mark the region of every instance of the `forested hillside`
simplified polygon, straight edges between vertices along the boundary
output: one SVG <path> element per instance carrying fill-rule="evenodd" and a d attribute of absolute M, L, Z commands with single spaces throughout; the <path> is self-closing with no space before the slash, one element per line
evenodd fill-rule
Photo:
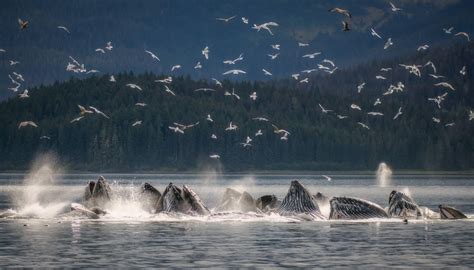
<path fill-rule="evenodd" d="M 474 97 L 472 89 L 474 60 L 474 45 L 464 46 L 458 45 L 448 48 L 436 48 L 406 57 L 369 63 L 348 69 L 340 70 L 331 75 L 314 75 L 305 83 L 292 79 L 262 82 L 238 82 L 224 81 L 221 88 L 212 81 L 194 80 L 189 77 L 174 77 L 171 84 L 154 82 L 168 75 L 123 73 L 114 75 L 116 82 L 109 82 L 109 75 L 95 76 L 82 80 L 76 79 L 32 89 L 29 98 L 16 98 L 0 103 L 0 170 L 26 169 L 37 153 L 55 152 L 69 168 L 81 170 L 151 170 L 209 168 L 220 166 L 225 170 L 260 169 L 373 169 L 383 160 L 398 169 L 469 169 L 474 167 L 474 121 L 469 120 L 470 110 L 474 109 Z M 96 113 L 85 114 L 80 121 L 69 123 L 80 115 L 78 105 L 95 107 L 105 113 L 110 119 Z M 169 128 L 174 122 L 199 125 L 184 130 L 184 134 L 174 132 Z M 410 73 L 398 64 L 419 65 L 421 77 Z M 398 85 L 399 81 L 405 86 L 402 91 L 384 95 L 391 85 Z M 271 124 L 290 132 L 287 140 L 281 139 L 284 133 L 276 134 Z M 435 102 L 427 100 L 447 93 L 440 109 Z M 39 127 L 18 127 L 20 121 L 33 120 Z M 433 84 L 448 81 L 455 90 Z M 251 146 L 243 147 L 240 143 L 245 142 L 247 136 L 252 138 Z M 238 126 L 237 130 L 225 131 L 230 122 Z M 217 91 L 193 91 L 206 86 Z M 140 86 L 143 91 L 129 87 L 130 82 Z M 255 121 L 253 117 L 267 117 L 269 121 Z M 370 116 L 367 112 L 381 112 L 383 116 Z M 436 66 L 436 74 L 430 65 L 425 65 L 429 60 Z M 219 154 L 221 159 L 210 159 L 211 154 Z M 248 97 L 254 92 L 258 93 L 255 101 Z M 319 104 L 331 111 L 323 114 Z M 224 94 L 233 90 L 238 97 Z M 376 75 L 383 75 L 387 80 L 376 79 Z M 356 86 L 366 83 L 359 93 Z M 165 91 L 165 85 L 177 95 Z M 254 136 L 260 128 L 263 136 Z M 361 110 L 351 108 L 352 104 L 359 106 Z M 394 120 L 399 108 L 402 114 Z M 382 102 L 374 107 L 377 97 Z M 142 121 L 141 125 L 131 126 L 137 121 Z M 206 120 L 209 113 L 214 122 Z M 445 77 L 436 79 L 428 74 Z M 459 73 L 465 65 L 465 75 Z M 367 125 L 369 129 L 362 127 L 358 122 Z M 212 139 L 210 134 L 215 134 L 218 139 Z M 384 72 L 380 68 L 393 68 Z M 339 120 L 338 115 L 348 117 Z M 134 105 L 145 102 L 146 106 Z"/>

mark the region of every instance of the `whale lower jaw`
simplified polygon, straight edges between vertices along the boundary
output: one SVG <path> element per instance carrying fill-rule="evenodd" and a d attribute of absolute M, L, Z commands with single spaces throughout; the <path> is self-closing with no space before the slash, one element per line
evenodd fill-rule
<path fill-rule="evenodd" d="M 340 197 L 334 197 L 330 199 L 330 206 L 331 208 L 330 212 L 329 219 L 335 219 L 352 220 L 359 219 L 382 218 L 388 218 L 388 215 L 382 207 L 374 203 L 361 199 L 356 198 Z"/>
<path fill-rule="evenodd" d="M 313 219 L 317 219 L 322 220 L 326 219 L 321 213 L 317 204 L 314 200 L 312 196 L 306 188 L 301 184 L 297 181 L 292 181 L 290 188 L 287 194 L 283 200 L 280 206 L 276 209 L 275 213 L 285 216 L 307 215 Z"/>
<path fill-rule="evenodd" d="M 439 205 L 440 214 L 440 218 L 443 219 L 465 219 L 468 217 L 460 211 L 452 207 L 447 206 L 443 205 Z"/>

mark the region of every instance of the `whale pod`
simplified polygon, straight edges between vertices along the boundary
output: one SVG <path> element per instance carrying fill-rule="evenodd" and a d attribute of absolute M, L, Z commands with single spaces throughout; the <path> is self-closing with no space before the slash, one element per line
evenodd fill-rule
<path fill-rule="evenodd" d="M 293 216 L 306 215 L 313 219 L 325 219 L 321 213 L 319 208 L 316 202 L 310 193 L 302 184 L 295 180 L 292 181 L 289 189 L 286 195 L 281 204 L 274 212 L 284 216 Z"/>
<path fill-rule="evenodd" d="M 381 218 L 388 218 L 388 216 L 384 209 L 380 206 L 374 203 L 361 199 L 356 198 L 340 197 L 334 197 L 330 199 L 330 203 L 331 209 L 329 219 L 338 219 L 351 220 L 358 219 Z"/>

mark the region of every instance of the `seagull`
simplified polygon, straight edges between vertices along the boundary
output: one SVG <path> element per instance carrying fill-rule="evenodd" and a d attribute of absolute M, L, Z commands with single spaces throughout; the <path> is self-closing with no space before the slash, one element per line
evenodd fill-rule
<path fill-rule="evenodd" d="M 244 24 L 248 24 L 249 22 L 248 18 L 242 17 L 241 19 Z"/>
<path fill-rule="evenodd" d="M 278 134 L 282 134 L 280 133 L 291 135 L 289 131 L 288 133 L 288 131 L 283 129 L 279 129 L 276 125 L 272 124 L 272 125 L 274 129 L 274 133 Z"/>
<path fill-rule="evenodd" d="M 428 75 L 436 79 L 443 78 L 445 78 L 445 76 L 432 74 L 430 74 Z"/>
<path fill-rule="evenodd" d="M 257 99 L 257 94 L 258 93 L 254 92 L 250 95 L 250 99 L 254 101 Z"/>
<path fill-rule="evenodd" d="M 456 125 L 454 124 L 456 123 L 453 122 L 445 124 L 445 127 L 451 127 Z"/>
<path fill-rule="evenodd" d="M 222 83 L 216 79 L 214 78 L 211 79 L 215 82 L 215 83 L 217 86 L 222 87 Z"/>
<path fill-rule="evenodd" d="M 469 115 L 469 121 L 472 121 L 474 118 L 474 111 L 472 110 L 470 110 Z"/>
<path fill-rule="evenodd" d="M 266 76 L 273 76 L 271 75 L 273 74 L 268 71 L 264 69 L 262 69 L 262 70 Z"/>
<path fill-rule="evenodd" d="M 18 22 L 20 29 L 21 30 L 22 30 L 26 29 L 29 25 L 29 21 L 23 21 L 22 19 L 18 18 Z"/>
<path fill-rule="evenodd" d="M 23 99 L 24 98 L 29 98 L 28 92 L 29 92 L 26 88 L 19 96 L 19 98 Z"/>
<path fill-rule="evenodd" d="M 180 69 L 181 67 L 181 65 L 174 65 L 173 67 L 172 65 L 171 71 L 173 71 L 177 69 Z"/>
<path fill-rule="evenodd" d="M 220 159 L 220 155 L 216 154 L 213 154 L 209 156 L 211 159 Z"/>
<path fill-rule="evenodd" d="M 318 64 L 318 69 L 327 70 L 331 69 L 330 68 L 320 64 Z"/>
<path fill-rule="evenodd" d="M 226 60 L 222 62 L 225 64 L 233 65 L 237 62 L 243 60 L 243 53 L 241 53 L 238 58 L 237 58 L 233 60 Z"/>
<path fill-rule="evenodd" d="M 194 69 L 202 69 L 202 66 L 200 62 L 198 61 L 196 65 L 195 64 Z"/>
<path fill-rule="evenodd" d="M 236 17 L 235 15 L 227 18 L 216 18 L 216 20 L 223 21 L 227 23 L 228 22 Z"/>
<path fill-rule="evenodd" d="M 441 82 L 433 85 L 435 86 L 439 86 L 451 89 L 451 90 L 455 91 L 455 89 L 450 83 L 446 82 Z"/>
<path fill-rule="evenodd" d="M 127 86 L 133 89 L 138 89 L 136 90 L 142 91 L 142 88 L 136 84 L 130 83 L 125 86 Z"/>
<path fill-rule="evenodd" d="M 468 42 L 470 42 L 470 39 L 469 34 L 468 34 L 465 32 L 459 32 L 454 35 L 456 36 L 461 36 L 461 35 L 466 37 Z"/>
<path fill-rule="evenodd" d="M 80 105 L 78 105 L 79 111 L 80 109 L 80 114 L 81 116 L 87 114 L 91 114 L 94 112 L 90 110 L 88 110 L 84 107 Z"/>
<path fill-rule="evenodd" d="M 208 114 L 206 120 L 210 122 L 211 122 L 215 121 L 212 119 L 210 114 Z"/>
<path fill-rule="evenodd" d="M 215 139 L 213 140 L 217 139 L 217 136 L 214 134 L 212 134 L 211 137 L 211 139 Z"/>
<path fill-rule="evenodd" d="M 393 45 L 392 39 L 390 38 L 389 37 L 384 46 L 384 50 L 388 49 L 389 47 Z"/>
<path fill-rule="evenodd" d="M 393 118 L 393 120 L 397 119 L 401 114 L 402 116 L 402 108 L 401 106 L 398 110 L 398 112 L 396 114 Z"/>
<path fill-rule="evenodd" d="M 331 67 L 335 67 L 335 66 L 334 62 L 328 59 L 325 59 L 321 62 L 328 63 L 331 65 L 333 66 Z"/>
<path fill-rule="evenodd" d="M 114 76 L 115 75 L 111 75 L 109 79 L 110 82 L 116 82 L 116 80 Z"/>
<path fill-rule="evenodd" d="M 76 118 L 75 118 L 69 122 L 72 123 L 77 122 L 84 118 L 84 116 L 80 116 Z"/>
<path fill-rule="evenodd" d="M 315 52 L 315 53 L 303 55 L 302 57 L 305 58 L 314 59 L 316 56 L 321 54 L 321 52 Z"/>
<path fill-rule="evenodd" d="M 364 82 L 362 83 L 357 86 L 358 93 L 360 93 L 363 88 L 365 87 L 366 83 Z"/>
<path fill-rule="evenodd" d="M 110 40 L 109 43 L 108 41 L 106 45 L 105 48 L 106 49 L 110 51 L 113 49 L 112 43 Z"/>
<path fill-rule="evenodd" d="M 377 38 L 382 39 L 382 38 L 372 27 L 371 30 L 371 35 L 377 37 Z"/>
<path fill-rule="evenodd" d="M 95 49 L 96 52 L 100 52 L 104 54 L 105 54 L 105 50 L 101 48 L 99 48 Z"/>
<path fill-rule="evenodd" d="M 110 119 L 107 115 L 96 108 L 92 106 L 89 106 L 89 108 L 93 110 L 95 113 L 99 114 L 108 119 Z"/>
<path fill-rule="evenodd" d="M 422 45 L 417 48 L 417 51 L 426 50 L 429 48 L 429 45 L 425 44 L 426 45 Z"/>
<path fill-rule="evenodd" d="M 239 95 L 235 93 L 235 89 L 233 87 L 232 92 L 231 94 L 237 98 L 239 100 L 240 100 L 240 96 Z"/>
<path fill-rule="evenodd" d="M 369 112 L 366 114 L 370 115 L 375 116 L 383 116 L 384 114 L 380 112 Z"/>
<path fill-rule="evenodd" d="M 466 75 L 466 66 L 463 66 L 461 70 L 460 69 L 459 73 L 464 76 Z"/>
<path fill-rule="evenodd" d="M 13 75 L 15 75 L 17 80 L 20 80 L 24 82 L 25 81 L 22 75 L 23 74 L 16 73 L 18 72 L 13 72 Z"/>
<path fill-rule="evenodd" d="M 428 98 L 428 101 L 432 101 L 436 103 L 439 109 L 441 109 L 441 104 L 445 99 L 448 94 L 447 92 L 443 94 L 434 98 Z"/>
<path fill-rule="evenodd" d="M 291 75 L 293 79 L 298 80 L 300 75 L 299 73 L 296 73 Z"/>
<path fill-rule="evenodd" d="M 342 21 L 343 28 L 342 31 L 347 32 L 345 31 L 350 31 L 349 24 L 348 22 L 344 21 Z"/>
<path fill-rule="evenodd" d="M 376 101 L 375 101 L 373 106 L 375 107 L 376 106 L 383 103 L 381 102 L 380 98 L 377 98 Z"/>
<path fill-rule="evenodd" d="M 248 136 L 247 135 L 245 143 L 248 144 L 253 141 L 252 140 L 249 136 Z"/>
<path fill-rule="evenodd" d="M 290 133 L 284 133 L 282 137 L 280 137 L 280 141 L 281 140 L 287 141 L 288 139 L 288 134 Z"/>
<path fill-rule="evenodd" d="M 244 143 L 238 143 L 241 145 L 245 148 L 245 147 L 252 146 L 252 144 L 243 142 Z"/>
<path fill-rule="evenodd" d="M 3 53 L 7 52 L 6 51 L 5 49 L 0 48 L 0 52 Z"/>
<path fill-rule="evenodd" d="M 298 46 L 301 47 L 306 47 L 310 45 L 308 43 L 304 43 L 298 42 Z"/>
<path fill-rule="evenodd" d="M 169 77 L 159 80 L 155 80 L 155 82 L 159 82 L 167 84 L 170 84 L 173 80 L 173 79 L 170 75 Z"/>
<path fill-rule="evenodd" d="M 246 74 L 246 72 L 242 70 L 236 69 L 232 69 L 234 70 L 230 70 L 223 73 L 223 75 L 233 74 L 234 75 L 242 74 Z"/>
<path fill-rule="evenodd" d="M 324 108 L 321 104 L 318 104 L 324 114 L 325 113 L 332 112 L 332 110 L 328 110 Z"/>
<path fill-rule="evenodd" d="M 432 120 L 436 123 L 440 123 L 440 119 L 435 117 L 432 117 Z"/>
<path fill-rule="evenodd" d="M 350 108 L 356 110 L 360 110 L 361 112 L 361 110 L 360 106 L 359 106 L 355 104 L 351 104 Z"/>
<path fill-rule="evenodd" d="M 255 134 L 255 137 L 260 136 L 264 135 L 263 134 L 263 133 L 260 128 Z"/>
<path fill-rule="evenodd" d="M 135 106 L 137 106 L 144 107 L 148 105 L 145 103 L 136 103 Z"/>
<path fill-rule="evenodd" d="M 401 11 L 402 9 L 397 7 L 391 2 L 389 2 L 390 6 L 391 6 L 391 10 L 394 12 Z"/>
<path fill-rule="evenodd" d="M 25 127 L 30 126 L 37 128 L 38 126 L 37 124 L 32 121 L 23 121 L 22 123 L 21 121 L 18 127 L 18 129 Z"/>
<path fill-rule="evenodd" d="M 259 25 L 254 24 L 252 28 L 252 29 L 256 29 L 258 33 L 261 29 L 264 29 L 268 31 L 272 36 L 273 34 L 273 33 L 270 28 L 270 26 L 277 26 L 279 25 L 275 22 L 266 22 L 268 23 L 264 23 Z"/>
<path fill-rule="evenodd" d="M 40 139 L 42 140 L 46 140 L 44 139 L 49 140 L 52 138 L 48 136 L 41 136 Z"/>
<path fill-rule="evenodd" d="M 101 72 L 98 70 L 92 69 L 88 71 L 87 70 L 86 74 L 97 73 Z"/>
<path fill-rule="evenodd" d="M 424 66 L 424 67 L 429 66 L 432 68 L 434 73 L 437 73 L 437 71 L 436 67 L 432 61 L 428 61 Z M 416 70 L 415 71 L 416 73 Z M 418 71 L 419 73 L 419 70 Z"/>
<path fill-rule="evenodd" d="M 309 78 L 307 78 L 300 80 L 299 83 L 308 83 L 309 82 Z"/>
<path fill-rule="evenodd" d="M 326 175 L 320 175 L 323 177 L 328 181 L 331 181 L 332 179 L 332 178 Z"/>
<path fill-rule="evenodd" d="M 312 72 L 317 71 L 317 69 L 306 69 L 308 70 L 304 70 L 300 71 L 303 73 L 307 73 L 308 74 Z M 318 67 L 322 66 L 318 64 Z"/>
<path fill-rule="evenodd" d="M 200 88 L 193 90 L 196 92 L 201 92 L 199 91 L 205 92 L 212 91 L 210 92 L 215 91 L 216 91 L 215 89 L 207 88 Z"/>
<path fill-rule="evenodd" d="M 133 123 L 132 126 L 133 127 L 138 126 L 142 124 L 142 121 L 137 121 Z"/>
<path fill-rule="evenodd" d="M 184 131 L 178 127 L 175 127 L 169 126 L 169 130 L 170 129 L 176 133 L 179 133 L 184 134 Z"/>
<path fill-rule="evenodd" d="M 275 44 L 270 46 L 272 47 L 272 48 L 276 50 L 280 50 L 280 44 Z"/>
<path fill-rule="evenodd" d="M 251 119 L 257 121 L 262 121 L 266 122 L 270 121 L 266 118 L 264 117 L 256 117 Z"/>
<path fill-rule="evenodd" d="M 381 75 L 377 75 L 376 78 L 377 79 L 382 80 L 386 80 L 386 77 L 385 77 Z"/>
<path fill-rule="evenodd" d="M 272 54 L 268 54 L 268 55 L 271 59 L 272 60 L 276 59 L 279 55 L 281 53 L 277 53 L 273 55 Z"/>
<path fill-rule="evenodd" d="M 202 55 L 204 55 L 207 61 L 209 58 L 209 53 L 210 51 L 208 46 L 207 46 L 201 51 Z"/>
<path fill-rule="evenodd" d="M 340 120 L 347 118 L 348 116 L 341 115 L 337 114 L 338 119 L 342 119 Z"/>
<path fill-rule="evenodd" d="M 158 61 L 160 61 L 160 59 L 152 52 L 148 50 L 145 50 L 145 52 L 149 54 L 152 58 Z"/>
<path fill-rule="evenodd" d="M 19 61 L 9 60 L 10 67 L 11 66 L 16 65 L 20 63 Z"/>
<path fill-rule="evenodd" d="M 336 12 L 340 14 L 344 15 L 350 18 L 352 18 L 351 14 L 348 10 L 336 7 L 336 8 L 329 9 L 328 11 L 331 12 Z"/>
<path fill-rule="evenodd" d="M 237 130 L 238 127 L 231 122 L 230 121 L 229 126 L 224 130 L 227 131 Z"/>
<path fill-rule="evenodd" d="M 448 34 L 452 34 L 452 32 L 454 29 L 454 27 L 451 27 L 447 29 L 445 28 L 443 28 L 444 33 Z"/>
<path fill-rule="evenodd" d="M 369 126 L 361 122 L 357 122 L 357 124 L 359 124 L 362 128 L 366 128 L 366 129 L 370 130 Z"/>
<path fill-rule="evenodd" d="M 64 26 L 57 26 L 58 29 L 62 29 L 63 30 L 69 34 L 70 34 L 70 31 Z"/>
<path fill-rule="evenodd" d="M 165 92 L 169 93 L 174 96 L 176 96 L 176 95 L 166 84 L 165 87 Z"/>
<path fill-rule="evenodd" d="M 392 68 L 381 68 L 380 71 L 383 72 L 387 72 L 392 70 Z"/>

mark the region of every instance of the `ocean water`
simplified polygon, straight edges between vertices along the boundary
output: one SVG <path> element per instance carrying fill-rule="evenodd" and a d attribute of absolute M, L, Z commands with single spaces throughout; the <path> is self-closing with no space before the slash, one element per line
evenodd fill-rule
<path fill-rule="evenodd" d="M 112 174 L 104 175 L 111 185 L 116 198 L 108 208 L 109 214 L 97 220 L 68 215 L 70 204 L 81 200 L 86 182 L 97 179 L 98 174 L 58 174 L 38 173 L 29 175 L 17 174 L 0 174 L 0 212 L 11 208 L 18 213 L 18 217 L 0 219 L 0 267 L 173 267 L 180 268 L 217 267 L 319 267 L 356 268 L 474 268 L 474 174 L 394 174 L 391 182 L 384 187 L 378 186 L 374 174 L 340 173 L 324 172 L 332 177 L 331 182 L 317 174 L 243 174 L 221 175 L 213 173 L 205 174 Z M 231 214 L 220 216 L 194 217 L 179 215 L 153 215 L 139 208 L 137 191 L 142 182 L 149 182 L 161 191 L 170 182 L 189 185 L 211 209 L 216 206 L 227 187 L 245 190 L 255 197 L 274 193 L 280 200 L 284 197 L 292 179 L 299 179 L 312 193 L 321 192 L 328 196 L 348 196 L 367 199 L 386 207 L 390 191 L 395 189 L 410 193 L 419 204 L 435 210 L 440 203 L 455 207 L 468 215 L 469 220 L 410 220 L 407 225 L 397 219 L 349 221 L 301 221 L 276 215 Z"/>

